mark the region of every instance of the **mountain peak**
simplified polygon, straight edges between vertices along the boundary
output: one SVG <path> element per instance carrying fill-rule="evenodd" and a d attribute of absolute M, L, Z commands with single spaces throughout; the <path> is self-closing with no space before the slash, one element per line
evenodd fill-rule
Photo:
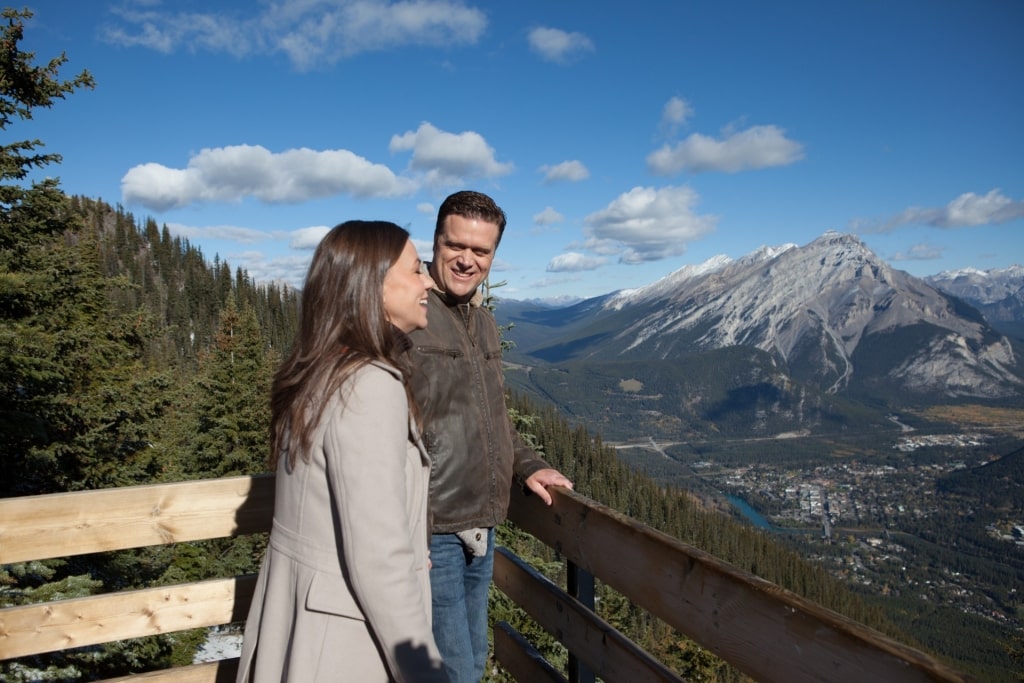
<path fill-rule="evenodd" d="M 594 321 L 574 323 L 566 341 L 548 340 L 544 358 L 553 359 L 560 352 L 574 358 L 635 359 L 665 359 L 729 347 L 748 346 L 767 352 L 782 365 L 833 393 L 846 390 L 865 362 L 872 372 L 884 372 L 886 381 L 914 391 L 992 397 L 1020 394 L 1024 385 L 1016 373 L 1018 363 L 1011 344 L 970 307 L 963 307 L 922 280 L 888 266 L 856 236 L 830 231 L 804 246 L 763 247 L 737 260 L 720 255 L 695 266 L 687 266 L 645 287 L 615 293 L 588 313 Z M 865 375 L 860 383 L 875 381 Z M 614 322 L 603 320 L 614 314 Z"/>

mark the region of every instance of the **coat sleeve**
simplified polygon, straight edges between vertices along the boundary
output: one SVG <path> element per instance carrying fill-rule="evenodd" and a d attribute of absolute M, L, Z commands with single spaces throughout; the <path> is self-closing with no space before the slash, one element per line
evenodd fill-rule
<path fill-rule="evenodd" d="M 415 553 L 413 543 L 426 544 L 426 537 L 412 537 L 416 518 L 422 511 L 408 509 L 408 488 L 417 482 L 407 481 L 408 407 L 404 388 L 398 379 L 381 368 L 367 366 L 356 373 L 339 415 L 332 418 L 323 441 L 332 493 L 340 518 L 342 554 L 353 592 L 385 656 L 390 673 L 398 681 L 447 681 L 431 630 L 429 602 L 424 590 L 426 566 L 418 566 L 427 553 Z"/>

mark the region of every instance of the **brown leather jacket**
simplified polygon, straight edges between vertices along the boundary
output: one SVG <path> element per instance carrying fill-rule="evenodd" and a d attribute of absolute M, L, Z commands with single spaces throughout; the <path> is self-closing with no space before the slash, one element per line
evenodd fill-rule
<path fill-rule="evenodd" d="M 408 351 L 413 367 L 411 386 L 423 426 L 423 439 L 432 461 L 429 494 L 433 533 L 453 533 L 477 527 L 495 527 L 506 518 L 513 475 L 520 486 L 532 473 L 550 466 L 527 446 L 512 426 L 506 408 L 500 339 L 496 322 L 491 312 L 479 305 L 481 297 L 478 293 L 470 304 L 455 304 L 436 288 L 429 295 L 427 328 L 409 333 L 412 346 Z"/>

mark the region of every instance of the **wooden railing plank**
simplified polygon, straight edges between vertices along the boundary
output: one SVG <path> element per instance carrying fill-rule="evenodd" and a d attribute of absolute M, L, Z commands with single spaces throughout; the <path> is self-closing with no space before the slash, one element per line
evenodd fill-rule
<path fill-rule="evenodd" d="M 238 667 L 238 657 L 214 662 L 175 667 L 167 669 L 101 680 L 97 683 L 235 683 Z"/>
<path fill-rule="evenodd" d="M 514 522 L 617 591 L 759 681 L 908 681 L 965 681 L 969 679 L 919 652 L 730 565 L 575 493 L 556 488 L 552 509 L 514 492 L 510 517 Z M 273 475 L 262 475 L 0 500 L 0 564 L 260 532 L 270 528 L 273 506 Z M 185 629 L 244 621 L 255 580 L 250 576 L 0 609 L 0 659 Z M 558 615 L 544 616 L 529 588 L 516 598 L 549 622 L 570 630 L 585 653 L 600 640 L 592 627 Z M 227 667 L 204 666 L 150 674 L 156 681 L 219 682 Z M 500 569 L 505 584 L 520 582 L 509 570 Z M 596 651 L 589 651 L 591 660 L 601 660 Z M 564 610 L 571 603 L 552 601 Z M 508 562 L 496 561 L 496 572 Z"/>
<path fill-rule="evenodd" d="M 497 622 L 493 629 L 495 658 L 505 671 L 509 673 L 516 681 L 528 683 L 567 683 L 565 678 L 521 635 L 506 622 Z"/>
<path fill-rule="evenodd" d="M 0 499 L 0 564 L 4 564 L 146 546 L 223 537 L 269 530 L 273 507 L 273 475 L 258 475 L 67 493 Z"/>
<path fill-rule="evenodd" d="M 244 621 L 255 589 L 256 574 L 234 577 L 55 601 L 0 609 L 0 660 L 132 638 Z"/>
<path fill-rule="evenodd" d="M 681 678 L 557 586 L 505 548 L 500 548 L 495 552 L 494 581 L 497 586 L 549 633 L 553 635 L 592 670 L 601 679 L 610 683 L 682 683 Z"/>
<path fill-rule="evenodd" d="M 862 683 L 866 681 L 910 683 L 920 681 L 961 681 L 970 680 L 923 653 L 724 562 L 696 548 L 566 489 L 551 489 L 556 503 L 548 509 L 536 498 L 514 490 L 509 515 L 513 522 L 636 603 L 745 673 L 764 683 Z"/>

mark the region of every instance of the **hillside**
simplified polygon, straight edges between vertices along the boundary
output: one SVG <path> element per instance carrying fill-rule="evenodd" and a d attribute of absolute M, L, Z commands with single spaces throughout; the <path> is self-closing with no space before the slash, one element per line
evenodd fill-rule
<path fill-rule="evenodd" d="M 939 481 L 937 487 L 938 491 L 953 500 L 960 498 L 976 501 L 992 518 L 1020 513 L 1024 518 L 1024 447 L 985 464 L 952 473 Z"/>

